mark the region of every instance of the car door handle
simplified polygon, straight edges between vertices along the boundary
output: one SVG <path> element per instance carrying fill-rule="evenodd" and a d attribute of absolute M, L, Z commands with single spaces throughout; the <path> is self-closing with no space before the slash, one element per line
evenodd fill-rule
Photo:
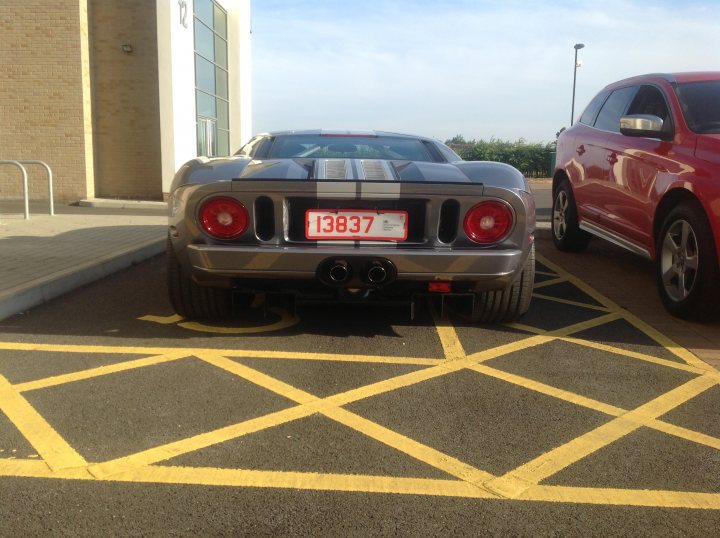
<path fill-rule="evenodd" d="M 580 145 L 576 150 L 576 153 L 579 155 L 583 155 L 586 151 L 584 145 Z"/>
<path fill-rule="evenodd" d="M 618 161 L 618 159 L 617 154 L 613 153 L 609 155 L 609 156 L 607 159 L 609 163 L 613 165 L 617 163 Z"/>

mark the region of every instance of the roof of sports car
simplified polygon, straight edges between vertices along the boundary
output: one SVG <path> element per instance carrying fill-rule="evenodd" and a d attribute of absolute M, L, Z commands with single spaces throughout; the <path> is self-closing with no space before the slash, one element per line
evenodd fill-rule
<path fill-rule="evenodd" d="M 361 137 L 366 136 L 370 137 L 381 136 L 387 136 L 429 140 L 430 137 L 401 133 L 383 131 L 367 130 L 324 129 L 310 129 L 306 130 L 291 130 L 277 131 L 262 133 L 264 135 L 276 136 L 299 135 L 339 136 L 356 137 Z"/>

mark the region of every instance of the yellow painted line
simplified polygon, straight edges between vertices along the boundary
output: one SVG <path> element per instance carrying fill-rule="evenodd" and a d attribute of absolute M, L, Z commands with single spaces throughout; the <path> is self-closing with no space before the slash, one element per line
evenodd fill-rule
<path fill-rule="evenodd" d="M 322 412 L 325 416 L 366 435 L 380 442 L 398 450 L 414 458 L 460 479 L 482 488 L 483 483 L 494 478 L 494 475 L 469 465 L 459 460 L 430 447 L 341 408 L 334 408 Z"/>
<path fill-rule="evenodd" d="M 712 436 L 655 419 L 656 420 L 649 421 L 646 425 L 651 428 L 661 431 L 664 433 L 675 436 L 682 439 L 713 448 L 720 451 L 720 439 Z"/>
<path fill-rule="evenodd" d="M 373 363 L 407 365 L 434 366 L 444 362 L 445 359 L 384 356 L 378 355 L 351 355 L 286 351 L 229 350 L 205 350 L 195 350 L 196 353 L 217 352 L 224 356 L 240 358 L 298 360 L 340 362 Z"/>
<path fill-rule="evenodd" d="M 562 338 L 566 337 L 574 333 L 584 331 L 610 322 L 622 318 L 621 313 L 611 312 L 604 315 L 571 325 L 550 331 L 527 325 L 520 323 L 510 323 L 506 326 L 534 334 L 545 335 L 551 337 L 551 339 Z"/>
<path fill-rule="evenodd" d="M 599 303 L 605 306 L 610 310 L 614 312 L 619 312 L 628 313 L 627 311 L 593 288 L 586 284 L 586 283 L 567 271 L 563 268 L 555 264 L 540 254 L 536 254 L 536 259 L 554 271 L 564 279 L 574 285 Z"/>
<path fill-rule="evenodd" d="M 562 304 L 579 307 L 587 309 L 605 312 L 609 312 L 609 309 L 605 306 L 589 304 L 571 300 L 564 299 L 542 294 L 534 293 L 532 298 L 537 298 L 546 300 Z"/>
<path fill-rule="evenodd" d="M 180 352 L 188 356 L 203 353 L 218 353 L 225 356 L 253 358 L 274 358 L 294 360 L 320 360 L 344 362 L 374 362 L 391 364 L 428 365 L 435 365 L 445 360 L 440 358 L 406 357 L 402 356 L 360 355 L 282 351 L 229 349 L 205 348 L 189 348 L 175 347 L 171 348 L 153 347 L 99 346 L 66 345 L 62 344 L 31 344 L 15 342 L 0 342 L 0 350 L 56 352 L 69 353 L 106 354 L 167 355 Z"/>
<path fill-rule="evenodd" d="M 561 389 L 527 378 L 490 367 L 486 365 L 479 364 L 471 366 L 470 369 L 480 373 L 548 396 L 609 415 L 617 417 L 627 412 L 627 410 L 586 397 L 576 393 Z"/>
<path fill-rule="evenodd" d="M 632 314 L 629 314 L 626 319 L 637 328 L 645 333 L 669 351 L 688 364 L 709 372 L 718 372 L 714 368 L 697 357 L 688 350 L 680 346 L 669 338 Z"/>
<path fill-rule="evenodd" d="M 129 469 L 133 469 L 169 459 L 243 436 L 249 434 L 309 416 L 317 412 L 315 407 L 304 405 L 299 405 L 218 429 L 188 438 L 169 443 L 127 456 L 90 466 L 89 470 L 96 478 L 104 478 L 125 472 Z"/>
<path fill-rule="evenodd" d="M 524 339 L 494 347 L 489 349 L 473 353 L 467 357 L 468 366 L 493 359 L 505 355 L 547 343 L 555 339 L 551 336 L 537 335 L 524 338 Z"/>
<path fill-rule="evenodd" d="M 301 390 L 270 376 L 217 354 L 204 353 L 197 356 L 200 359 L 216 367 L 243 378 L 259 386 L 289 399 L 300 404 L 309 404 L 320 400 L 320 398 Z"/>
<path fill-rule="evenodd" d="M 165 325 L 169 325 L 176 324 L 186 318 L 184 318 L 176 314 L 175 315 L 163 316 L 148 315 L 137 318 L 142 321 L 147 321 Z"/>
<path fill-rule="evenodd" d="M 74 345 L 62 344 L 48 344 L 13 342 L 0 342 L 0 350 L 33 351 L 71 353 L 100 354 L 108 354 L 106 353 L 121 354 L 153 355 L 166 354 L 183 351 L 184 352 L 193 351 L 186 348 L 173 347 L 169 348 L 153 347 L 121 346 Z"/>
<path fill-rule="evenodd" d="M 188 356 L 183 352 L 177 352 L 169 354 L 159 355 L 142 359 L 132 360 L 61 375 L 54 376 L 38 380 L 18 384 L 13 387 L 19 392 L 24 392 L 51 387 L 72 382 L 128 371 L 134 369 L 161 364 L 178 360 Z"/>
<path fill-rule="evenodd" d="M 561 338 L 567 342 L 607 352 L 613 355 L 620 355 L 629 358 L 637 359 L 662 366 L 697 374 L 706 374 L 707 370 L 690 365 L 686 363 L 682 363 L 660 358 L 645 354 L 608 345 L 572 337 Z"/>
<path fill-rule="evenodd" d="M 299 318 L 291 316 L 286 312 L 272 307 L 270 311 L 274 312 L 280 316 L 280 320 L 274 323 L 263 325 L 243 327 L 226 327 L 209 325 L 196 322 L 184 322 L 178 323 L 179 327 L 189 330 L 206 333 L 225 334 L 237 335 L 242 334 L 261 334 L 281 330 L 292 326 L 300 322 Z"/>
<path fill-rule="evenodd" d="M 630 412 L 627 416 L 638 417 L 643 425 L 649 421 L 646 419 L 654 419 L 667 413 L 677 407 L 696 397 L 710 388 L 718 384 L 718 380 L 713 376 L 700 376 L 690 380 L 683 384 L 661 395 L 647 403 Z"/>
<path fill-rule="evenodd" d="M 17 476 L 31 478 L 43 478 L 135 483 L 255 488 L 352 492 L 502 500 L 497 498 L 491 493 L 464 481 L 367 475 L 333 474 L 192 467 L 159 466 L 130 468 L 120 474 L 95 480 L 83 469 L 68 469 L 54 472 L 35 461 L 11 460 L 0 460 L 0 476 Z M 532 486 L 521 494 L 516 500 L 534 502 L 645 507 L 720 510 L 720 494 L 678 491 L 598 488 L 554 486 Z"/>
<path fill-rule="evenodd" d="M 698 509 L 705 509 L 716 510 L 720 509 L 720 494 L 716 493 L 683 492 L 673 491 L 625 489 L 595 488 L 566 487 L 552 486 L 534 486 L 529 489 L 519 496 L 518 500 L 567 503 L 651 507 Z"/>
<path fill-rule="evenodd" d="M 717 383 L 713 380 L 701 375 L 641 406 L 550 451 L 488 483 L 489 488 L 511 498 L 516 498 L 531 486 L 543 480 L 647 424 L 681 404 L 693 398 Z"/>
<path fill-rule="evenodd" d="M 81 467 L 52 470 L 45 462 L 37 460 L 13 459 L 0 459 L 0 476 L 13 477 L 40 478 L 53 478 L 70 479 L 93 480 L 92 476 L 88 471 L 86 467 Z"/>
<path fill-rule="evenodd" d="M 564 277 L 560 277 L 557 275 L 552 274 L 552 275 L 546 273 L 547 276 L 552 276 L 556 278 L 534 283 L 533 289 L 539 289 L 559 284 L 568 281 Z"/>
<path fill-rule="evenodd" d="M 292 472 L 240 470 L 205 468 L 173 467 L 154 466 L 131 470 L 113 477 L 114 481 L 179 484 L 193 484 L 213 486 L 224 486 L 353 492 L 443 496 L 481 498 L 490 498 L 491 494 L 465 482 L 454 480 L 431 479 L 347 474 L 328 474 Z"/>
<path fill-rule="evenodd" d="M 258 334 L 275 331 L 287 328 L 298 323 L 300 319 L 290 315 L 287 311 L 277 308 L 270 308 L 269 311 L 277 315 L 280 319 L 273 323 L 261 325 L 252 325 L 244 327 L 232 326 L 223 326 L 209 325 L 197 322 L 189 321 L 182 321 L 186 318 L 177 315 L 163 316 L 148 315 L 138 318 L 139 320 L 152 322 L 165 325 L 176 324 L 180 327 L 189 330 L 199 332 L 221 334 Z"/>
<path fill-rule="evenodd" d="M 84 458 L 73 449 L 5 378 L 0 375 L 0 408 L 23 436 L 34 448 L 50 469 L 56 469 L 72 467 L 84 467 L 87 463 Z"/>
<path fill-rule="evenodd" d="M 437 313 L 434 308 L 431 308 L 432 317 L 447 360 L 455 360 L 465 358 L 466 355 L 455 328 L 449 320 L 440 320 Z"/>

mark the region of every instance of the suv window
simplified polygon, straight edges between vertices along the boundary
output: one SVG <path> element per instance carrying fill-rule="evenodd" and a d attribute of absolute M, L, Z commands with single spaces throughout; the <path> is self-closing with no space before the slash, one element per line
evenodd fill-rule
<path fill-rule="evenodd" d="M 619 120 L 625 111 L 630 100 L 637 90 L 637 86 L 631 86 L 613 91 L 601 109 L 595 124 L 596 128 L 608 131 L 619 132 Z"/>
<path fill-rule="evenodd" d="M 663 132 L 672 133 L 672 118 L 665 98 L 661 90 L 656 87 L 649 85 L 643 85 L 638 91 L 633 101 L 628 109 L 627 114 L 646 114 L 658 116 L 663 120 Z"/>
<path fill-rule="evenodd" d="M 588 105 L 579 120 L 580 123 L 592 126 L 594 122 L 598 112 L 607 98 L 610 92 L 605 89 L 595 96 Z"/>
<path fill-rule="evenodd" d="M 720 133 L 720 81 L 703 81 L 679 85 L 676 89 L 685 118 L 690 129 L 698 134 L 715 134 Z"/>

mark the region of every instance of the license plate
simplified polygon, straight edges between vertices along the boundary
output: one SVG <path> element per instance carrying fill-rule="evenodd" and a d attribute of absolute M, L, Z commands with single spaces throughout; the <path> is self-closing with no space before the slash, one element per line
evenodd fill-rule
<path fill-rule="evenodd" d="M 402 241 L 407 239 L 408 228 L 407 224 L 408 216 L 406 211 L 398 211 L 392 210 L 384 211 L 344 209 L 333 210 L 317 209 L 306 210 L 305 224 L 306 238 L 312 240 L 365 240 L 388 241 Z"/>

